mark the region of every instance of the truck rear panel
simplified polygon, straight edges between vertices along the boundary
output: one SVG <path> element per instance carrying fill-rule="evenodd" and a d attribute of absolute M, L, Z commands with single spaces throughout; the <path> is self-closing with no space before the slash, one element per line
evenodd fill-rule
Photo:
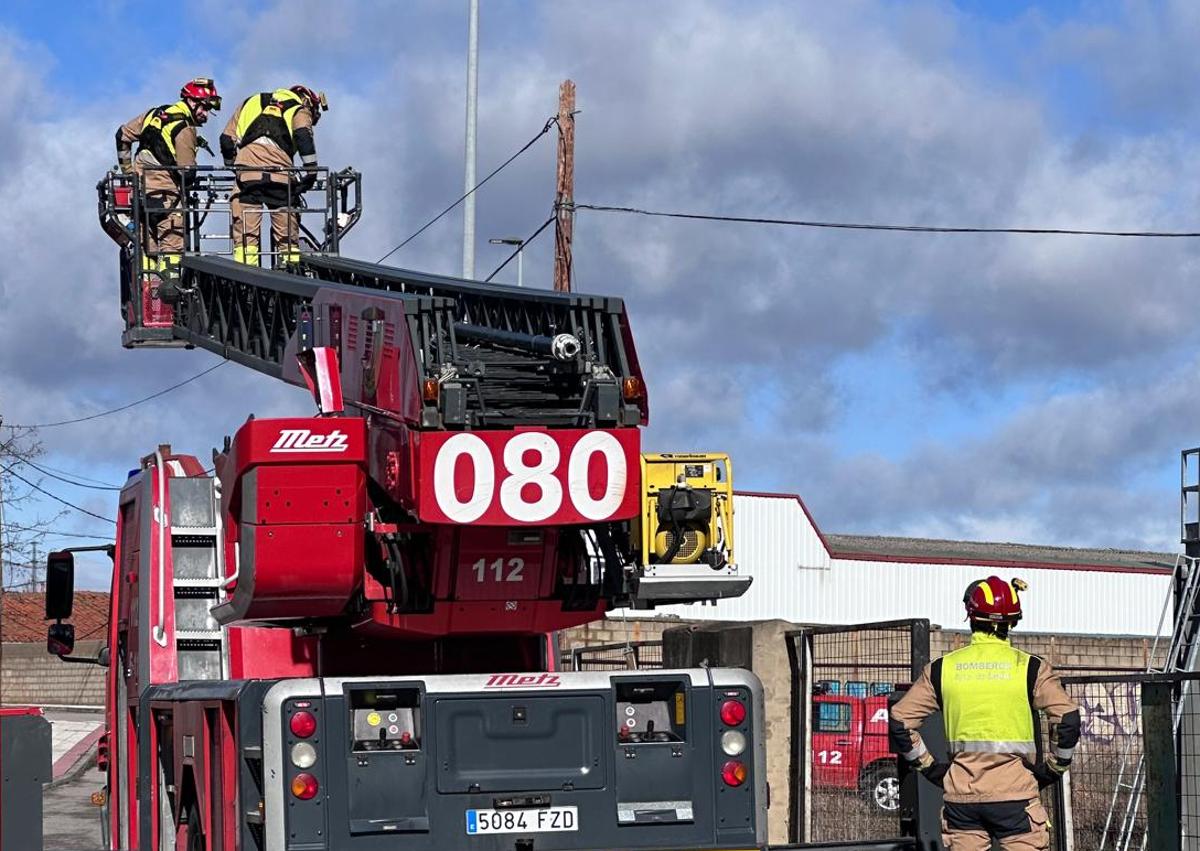
<path fill-rule="evenodd" d="M 243 692 L 242 717 L 261 706 L 262 790 L 244 783 L 241 805 L 244 813 L 262 812 L 242 835 L 269 851 L 384 851 L 474 848 L 482 851 L 547 849 L 749 849 L 765 846 L 767 797 L 761 685 L 750 672 L 732 669 L 651 672 L 495 674 L 397 678 L 337 678 L 286 680 Z M 243 724 L 243 747 L 252 746 L 252 724 Z"/>

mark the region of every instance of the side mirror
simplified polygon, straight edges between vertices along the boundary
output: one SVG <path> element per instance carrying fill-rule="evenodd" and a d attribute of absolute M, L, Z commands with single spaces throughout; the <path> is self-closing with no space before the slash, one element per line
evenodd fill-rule
<path fill-rule="evenodd" d="M 56 551 L 49 554 L 47 560 L 45 606 L 45 619 L 60 621 L 71 617 L 73 606 L 74 561 L 72 552 Z"/>
<path fill-rule="evenodd" d="M 49 653 L 60 657 L 69 655 L 74 651 L 75 637 L 74 625 L 57 623 L 49 626 L 47 641 L 47 649 Z"/>
<path fill-rule="evenodd" d="M 102 648 L 99 651 L 96 658 L 96 664 L 102 667 L 110 667 L 111 655 L 110 649 L 107 645 Z"/>

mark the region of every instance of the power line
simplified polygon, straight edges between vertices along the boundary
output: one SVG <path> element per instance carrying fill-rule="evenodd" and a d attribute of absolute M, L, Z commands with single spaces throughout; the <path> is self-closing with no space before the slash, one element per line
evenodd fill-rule
<path fill-rule="evenodd" d="M 479 189 L 531 147 L 557 123 L 557 116 L 553 116 L 546 121 L 540 132 L 530 139 L 527 143 L 469 190 L 438 214 L 380 258 L 376 263 L 381 263 L 393 254 L 405 246 L 455 208 Z"/>
<path fill-rule="evenodd" d="M 484 282 L 491 282 L 494 277 L 513 259 L 523 250 L 556 219 L 556 215 L 552 215 L 527 238 L 494 270 L 484 280 Z"/>
<path fill-rule="evenodd" d="M 43 472 L 47 471 L 74 478 L 80 481 L 112 488 L 119 490 L 120 488 L 104 481 L 87 476 L 71 471 L 65 470 L 43 463 L 37 468 Z"/>
<path fill-rule="evenodd" d="M 30 467 L 51 478 L 76 487 L 87 489 L 105 491 L 121 491 L 120 487 L 108 485 L 99 485 L 87 484 L 70 479 L 52 472 L 27 459 L 14 457 L 15 461 Z"/>
<path fill-rule="evenodd" d="M 603 212 L 632 214 L 655 217 L 750 224 L 780 225 L 810 228 L 960 234 L 969 233 L 992 234 L 1104 236 L 1115 237 L 1162 238 L 1200 238 L 1200 232 L 1180 231 L 1134 231 L 1031 227 L 955 227 L 818 221 L 736 216 L 665 211 L 657 211 L 628 207 L 582 204 L 575 204 L 573 209 Z"/>
<path fill-rule="evenodd" d="M 112 541 L 113 535 L 100 535 L 76 532 L 64 532 L 54 531 L 41 527 L 35 527 L 10 524 L 7 528 L 11 531 L 20 532 L 31 532 L 36 533 L 50 537 L 59 538 L 90 539 L 106 541 Z"/>
<path fill-rule="evenodd" d="M 37 491 L 72 509 L 95 518 L 115 525 L 116 521 L 90 511 L 72 503 L 48 491 L 25 478 L 8 466 L 0 465 L 0 469 Z"/>
<path fill-rule="evenodd" d="M 124 411 L 169 393 L 205 376 L 228 363 L 228 360 L 224 360 L 184 380 L 144 397 L 118 407 L 83 417 L 53 422 L 28 425 L 6 425 L 7 428 L 15 429 L 32 430 L 80 423 L 93 420 Z"/>

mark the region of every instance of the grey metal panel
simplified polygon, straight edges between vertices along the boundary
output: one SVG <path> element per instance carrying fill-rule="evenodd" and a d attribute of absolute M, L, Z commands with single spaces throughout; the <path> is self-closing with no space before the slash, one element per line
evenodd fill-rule
<path fill-rule="evenodd" d="M 39 715 L 8 715 L 0 717 L 0 768 L 3 772 L 0 795 L 0 849 L 41 849 L 43 836 L 42 813 L 42 784 L 52 780 L 51 745 L 51 725 L 45 718 Z"/>
<path fill-rule="evenodd" d="M 174 577 L 186 579 L 215 578 L 216 574 L 216 552 L 211 543 L 207 545 L 186 544 L 175 542 L 172 547 Z"/>
<path fill-rule="evenodd" d="M 211 680 L 220 678 L 222 672 L 221 663 L 221 654 L 219 649 L 191 649 L 186 651 L 181 651 L 178 656 L 178 672 L 180 680 Z"/>
<path fill-rule="evenodd" d="M 177 631 L 191 632 L 204 631 L 213 631 L 219 628 L 210 613 L 210 608 L 215 601 L 211 596 L 175 597 L 175 626 Z"/>
<path fill-rule="evenodd" d="M 216 522 L 212 495 L 213 479 L 206 477 L 172 477 L 169 482 L 171 509 L 171 525 L 177 529 L 181 527 L 212 528 Z"/>
<path fill-rule="evenodd" d="M 435 728 L 438 763 L 438 791 L 442 793 L 485 792 L 530 792 L 572 786 L 577 789 L 600 789 L 607 781 L 602 772 L 601 755 L 606 745 L 603 733 L 614 728 L 601 695 L 566 692 L 559 694 L 466 696 L 434 699 L 431 719 Z"/>

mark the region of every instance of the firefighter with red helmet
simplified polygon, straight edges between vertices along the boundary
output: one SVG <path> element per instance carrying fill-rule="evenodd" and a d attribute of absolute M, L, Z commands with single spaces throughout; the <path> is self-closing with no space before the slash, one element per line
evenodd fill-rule
<path fill-rule="evenodd" d="M 198 77 L 182 85 L 178 102 L 156 107 L 135 116 L 116 130 L 116 144 L 119 168 L 124 173 L 137 175 L 142 185 L 146 217 L 142 229 L 143 269 L 165 271 L 178 266 L 184 245 L 183 201 L 196 161 L 197 146 L 206 146 L 196 129 L 207 122 L 210 111 L 220 110 L 221 98 L 212 78 Z M 136 156 L 132 151 L 135 141 L 138 146 Z"/>
<path fill-rule="evenodd" d="M 299 209 L 303 193 L 314 186 L 317 175 L 317 157 L 313 129 L 329 106 L 326 96 L 305 86 L 297 85 L 290 88 L 258 93 L 246 99 L 230 119 L 220 138 L 220 148 L 225 164 L 237 169 L 237 191 L 231 201 L 233 255 L 235 260 L 259 266 L 262 206 L 271 211 L 271 233 L 276 265 L 298 262 Z M 293 168 L 294 158 L 299 155 L 304 175 L 298 176 Z"/>
<path fill-rule="evenodd" d="M 893 707 L 888 727 L 892 749 L 924 776 L 944 788 L 943 843 L 948 851 L 989 851 L 995 838 L 1004 850 L 1039 851 L 1049 848 L 1048 816 L 1039 799 L 1039 789 L 1059 781 L 1069 768 L 1080 733 L 1080 713 L 1047 661 L 1012 647 L 1008 632 L 1022 617 L 1020 594 L 1027 586 L 1019 578 L 1008 582 L 994 575 L 969 584 L 963 598 L 971 628 L 971 644 L 947 654 L 927 667 L 912 687 Z M 940 764 L 929 751 L 918 731 L 925 719 L 941 710 L 951 761 Z M 1050 724 L 1050 751 L 1043 759 L 1038 733 L 1037 712 L 1045 712 Z"/>

